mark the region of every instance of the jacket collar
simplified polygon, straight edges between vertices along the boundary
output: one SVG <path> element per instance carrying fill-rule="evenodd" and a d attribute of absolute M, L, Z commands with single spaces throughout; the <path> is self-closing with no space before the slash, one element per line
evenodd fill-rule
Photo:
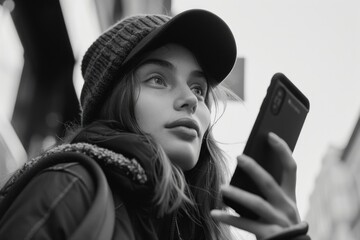
<path fill-rule="evenodd" d="M 111 122 L 95 122 L 83 129 L 76 135 L 70 143 L 59 145 L 48 150 L 39 156 L 26 162 L 24 166 L 18 170 L 14 174 L 1 191 L 6 193 L 21 176 L 40 161 L 44 160 L 54 154 L 66 152 L 76 152 L 80 154 L 84 154 L 95 160 L 102 168 L 113 191 L 118 193 L 124 201 L 139 208 L 148 209 L 152 206 L 150 209 L 156 210 L 152 201 L 156 184 L 154 175 L 160 169 L 156 169 L 154 164 L 156 155 L 149 141 L 143 136 L 122 131 L 118 124 Z M 157 168 L 162 167 L 157 165 Z"/>

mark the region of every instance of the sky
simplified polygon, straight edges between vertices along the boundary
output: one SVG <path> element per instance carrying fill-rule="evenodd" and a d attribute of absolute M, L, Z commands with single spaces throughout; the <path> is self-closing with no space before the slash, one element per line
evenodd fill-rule
<path fill-rule="evenodd" d="M 345 147 L 360 115 L 360 2 L 355 0 L 338 1 L 334 0 L 280 0 L 264 1 L 226 0 L 222 1 L 214 0 L 174 0 L 172 10 L 176 13 L 192 8 L 202 8 L 213 12 L 222 18 L 231 28 L 235 36 L 238 48 L 238 56 L 245 58 L 245 101 L 241 104 L 230 104 L 225 114 L 218 124 L 216 131 L 218 137 L 232 156 L 241 154 L 250 129 L 255 119 L 272 75 L 277 72 L 282 72 L 300 88 L 310 101 L 310 110 L 297 144 L 293 154 L 298 166 L 297 183 L 297 197 L 300 213 L 304 217 L 308 208 L 308 200 L 311 193 L 324 156 L 330 146 L 341 149 Z"/>
<path fill-rule="evenodd" d="M 298 86 L 310 100 L 310 110 L 293 155 L 298 164 L 297 187 L 297 197 L 300 214 L 304 217 L 308 208 L 308 203 L 317 175 L 321 168 L 322 160 L 329 147 L 344 148 L 360 115 L 360 13 L 360 2 L 355 0 L 338 1 L 334 0 L 278 0 L 266 1 L 254 0 L 250 1 L 240 0 L 173 0 L 173 12 L 177 13 L 192 8 L 202 8 L 213 12 L 222 18 L 230 27 L 234 34 L 238 48 L 238 56 L 245 58 L 245 102 L 236 104 L 230 103 L 224 115 L 216 125 L 215 135 L 223 148 L 229 153 L 230 162 L 234 167 L 236 155 L 241 153 L 272 76 L 275 72 L 282 72 Z M 21 45 L 14 34 L 14 27 L 7 14 L 0 9 L 0 82 L 0 118 L 10 119 L 16 92 L 19 82 L 13 79 L 19 79 L 23 62 Z M 82 41 L 90 42 L 98 30 L 93 33 L 87 33 L 87 38 Z M 77 16 L 81 21 L 82 17 L 77 10 Z M 62 5 L 70 1 L 62 0 Z"/>

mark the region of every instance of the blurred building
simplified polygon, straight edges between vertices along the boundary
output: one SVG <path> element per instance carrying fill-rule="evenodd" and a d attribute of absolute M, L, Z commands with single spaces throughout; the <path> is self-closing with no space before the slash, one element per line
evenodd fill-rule
<path fill-rule="evenodd" d="M 309 202 L 309 209 L 306 218 L 310 226 L 310 235 L 312 239 L 321 240 L 352 240 L 359 239 L 360 233 L 360 142 L 360 118 L 345 149 L 340 149 L 333 147 L 329 147 L 328 151 L 323 160 L 323 166 L 316 180 L 315 186 Z"/>
<path fill-rule="evenodd" d="M 67 126 L 79 123 L 79 115 L 80 111 L 76 86 L 74 86 L 74 82 L 83 82 L 80 76 L 79 63 L 86 49 L 99 34 L 122 17 L 135 13 L 170 13 L 171 7 L 171 0 L 81 0 L 74 1 L 70 0 L 36 0 L 32 1 L 10 0 L 0 0 L 1 11 L 10 15 L 20 43 L 23 49 L 23 66 L 18 75 L 19 79 L 5 79 L 1 81 L 18 82 L 13 103 L 11 101 L 7 103 L 13 110 L 9 121 L 12 123 L 7 126 L 13 127 L 15 133 L 30 158 L 55 143 L 65 135 Z M 3 149 L 11 149 L 14 143 L 8 141 L 9 137 L 1 135 Z M 7 52 L 11 57 L 11 51 Z M 1 58 L 7 59 L 6 55 Z M 1 71 L 5 71 L 3 67 Z"/>
<path fill-rule="evenodd" d="M 11 125 L 9 121 L 0 117 L 0 176 L 0 189 L 9 178 L 14 171 L 24 164 L 27 158 L 27 155 L 20 141 Z"/>
<path fill-rule="evenodd" d="M 86 49 L 99 34 L 121 18 L 134 13 L 166 13 L 171 14 L 171 0 L 42 0 L 25 1 L 19 0 L 0 0 L 0 81 L 1 85 L 0 108 L 0 188 L 11 174 L 23 164 L 28 159 L 56 143 L 63 138 L 69 125 L 79 124 L 80 120 L 80 109 L 78 101 L 78 90 L 81 86 L 83 81 L 80 74 L 80 62 Z"/>

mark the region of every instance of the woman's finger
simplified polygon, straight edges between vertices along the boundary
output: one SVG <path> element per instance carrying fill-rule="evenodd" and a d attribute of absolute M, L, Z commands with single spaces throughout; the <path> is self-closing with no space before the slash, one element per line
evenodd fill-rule
<path fill-rule="evenodd" d="M 251 158 L 245 155 L 241 155 L 237 157 L 238 162 L 238 166 L 250 176 L 268 201 L 271 202 L 278 202 L 282 199 L 286 197 L 284 192 L 279 185 L 272 176 L 255 161 Z"/>
<path fill-rule="evenodd" d="M 282 230 L 281 226 L 267 224 L 256 221 L 254 221 L 236 216 L 232 215 L 227 212 L 219 210 L 212 210 L 210 213 L 213 218 L 218 221 L 238 228 L 252 233 L 256 235 L 258 239 L 262 239 L 268 236 L 270 236 L 274 235 Z"/>
<path fill-rule="evenodd" d="M 273 177 L 265 170 L 260 166 L 251 158 L 245 155 L 240 155 L 242 156 L 238 156 L 238 166 L 241 168 L 251 176 L 255 183 L 263 194 L 267 201 L 277 212 L 277 214 L 269 215 L 266 216 L 266 220 L 277 219 L 277 223 L 281 223 L 283 227 L 290 222 L 292 223 L 296 223 L 300 221 L 299 213 L 294 200 L 295 196 L 295 193 L 289 197 L 289 193 L 282 189 Z M 252 202 L 256 202 L 256 198 L 246 202 Z M 285 222 L 283 217 L 286 218 Z M 255 208 L 257 206 L 252 206 Z M 257 211 L 255 209 L 253 211 Z M 261 197 L 258 198 L 262 199 Z M 258 215 L 262 216 L 261 214 Z M 281 221 L 278 220 L 281 219 Z"/>
<path fill-rule="evenodd" d="M 291 224 L 288 218 L 281 212 L 276 209 L 268 202 L 262 198 L 256 195 L 250 193 L 241 189 L 228 185 L 230 186 L 222 186 L 221 191 L 222 195 L 240 204 L 250 210 L 259 215 L 264 222 L 268 222 L 279 225 L 285 227 L 290 226 Z"/>
<path fill-rule="evenodd" d="M 285 192 L 292 200 L 296 202 L 296 176 L 297 166 L 295 161 L 292 156 L 292 153 L 286 142 L 275 134 L 270 132 L 268 136 L 269 143 L 271 146 L 275 154 L 281 163 L 283 170 L 282 178 L 281 187 Z"/>

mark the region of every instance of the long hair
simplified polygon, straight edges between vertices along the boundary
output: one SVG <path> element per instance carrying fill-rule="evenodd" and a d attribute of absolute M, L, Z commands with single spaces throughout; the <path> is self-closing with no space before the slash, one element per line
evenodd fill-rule
<path fill-rule="evenodd" d="M 186 184 L 184 180 L 184 175 L 180 168 L 172 164 L 162 148 L 153 140 L 151 136 L 143 132 L 137 123 L 134 112 L 135 100 L 137 96 L 138 82 L 135 78 L 133 72 L 130 72 L 122 78 L 109 97 L 105 102 L 98 118 L 104 120 L 114 120 L 118 122 L 124 131 L 125 131 L 142 135 L 152 148 L 155 153 L 153 169 L 157 174 L 154 174 L 156 184 L 158 187 L 155 191 L 155 195 L 153 200 L 159 207 L 159 216 L 172 212 L 180 207 L 184 202 L 191 204 L 192 202 L 185 192 L 188 191 Z"/>
<path fill-rule="evenodd" d="M 139 87 L 139 83 L 134 74 L 134 70 L 123 77 L 119 82 L 105 102 L 102 109 L 99 114 L 98 118 L 105 120 L 114 120 L 119 122 L 125 131 L 139 134 L 145 136 L 157 154 L 155 161 L 155 166 L 161 166 L 161 171 L 157 173 L 156 183 L 158 187 L 155 191 L 154 202 L 158 205 L 160 210 L 159 215 L 170 213 L 177 209 L 181 208 L 191 219 L 191 229 L 195 231 L 195 225 L 200 226 L 203 230 L 206 239 L 226 239 L 228 235 L 228 228 L 220 225 L 214 221 L 210 215 L 210 211 L 215 208 L 221 208 L 220 203 L 220 185 L 224 183 L 228 174 L 225 156 L 222 151 L 218 146 L 212 134 L 212 126 L 205 132 L 198 162 L 194 168 L 184 173 L 181 169 L 170 161 L 160 145 L 153 141 L 151 137 L 142 131 L 138 125 L 135 117 L 134 108 Z M 215 91 L 211 85 L 205 101 L 210 110 L 213 104 L 217 106 L 219 91 Z"/>
<path fill-rule="evenodd" d="M 201 149 L 198 162 L 193 169 L 185 173 L 187 181 L 193 195 L 196 205 L 201 226 L 204 228 L 205 238 L 208 239 L 230 239 L 230 228 L 226 225 L 219 225 L 210 215 L 210 210 L 217 208 L 223 208 L 221 204 L 220 187 L 223 184 L 228 181 L 230 175 L 228 167 L 226 155 L 225 154 L 218 145 L 212 133 L 212 129 L 215 123 L 213 123 L 206 132 Z M 232 92 L 221 86 L 219 86 L 215 89 L 210 89 L 209 99 L 208 100 L 210 109 L 213 103 L 215 105 L 213 110 L 218 111 L 218 100 L 222 99 L 224 104 L 227 96 L 233 96 Z M 219 117 L 215 117 L 216 120 Z"/>
<path fill-rule="evenodd" d="M 192 221 L 192 229 L 195 230 L 195 224 L 202 227 L 206 239 L 226 239 L 223 237 L 228 236 L 226 227 L 220 225 L 214 221 L 210 215 L 210 210 L 216 208 L 220 208 L 220 185 L 224 183 L 228 174 L 225 156 L 222 151 L 218 146 L 212 134 L 212 125 L 206 132 L 203 141 L 198 162 L 194 168 L 185 173 L 170 161 L 160 146 L 149 136 L 141 130 L 136 121 L 134 110 L 135 103 L 137 96 L 137 89 L 139 89 L 139 84 L 132 71 L 122 78 L 106 101 L 100 113 L 99 118 L 102 119 L 118 121 L 125 130 L 131 132 L 143 135 L 151 144 L 157 154 L 158 164 L 162 165 L 162 170 L 157 177 L 157 188 L 155 192 L 154 202 L 159 205 L 160 215 L 169 213 L 181 207 L 188 215 Z M 217 100 L 222 91 L 216 91 L 210 85 L 210 89 L 205 102 L 210 109 L 213 104 L 217 106 Z"/>

